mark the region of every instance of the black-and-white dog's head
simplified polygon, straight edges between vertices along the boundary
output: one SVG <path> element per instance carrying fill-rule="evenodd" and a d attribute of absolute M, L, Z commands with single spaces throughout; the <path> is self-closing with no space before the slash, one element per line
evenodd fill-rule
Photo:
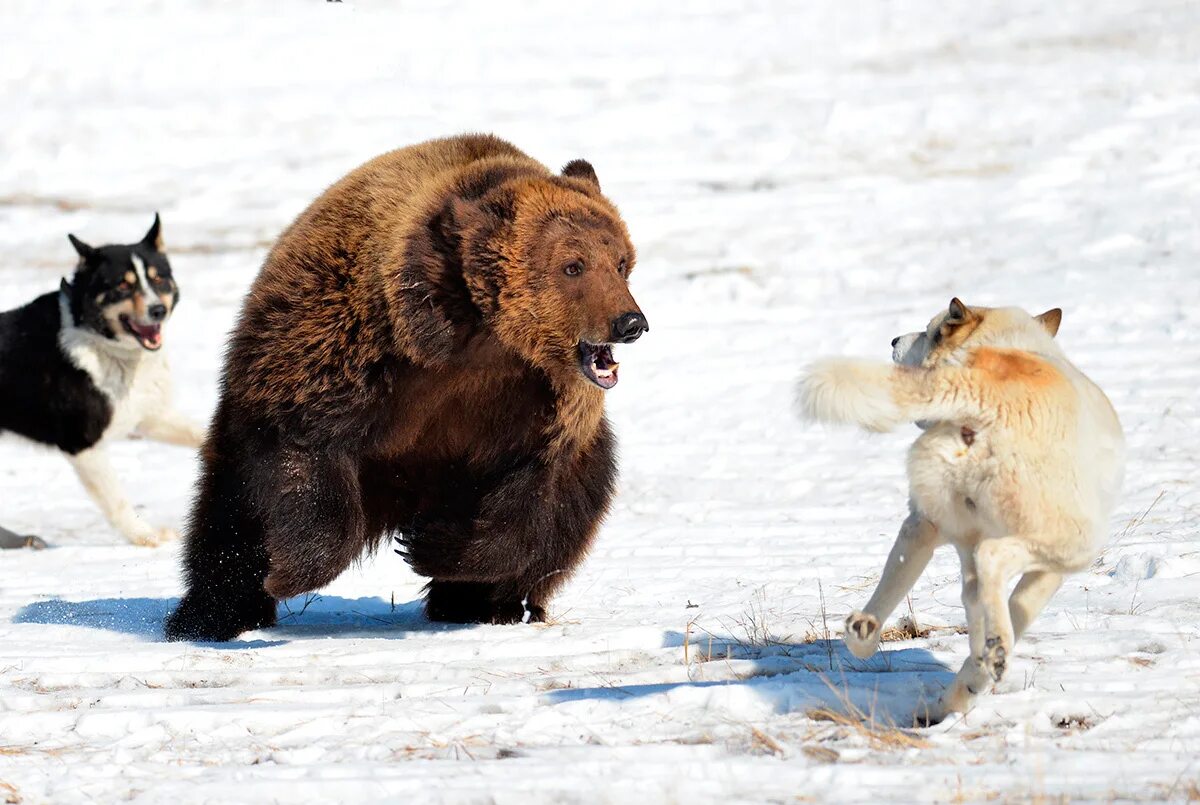
<path fill-rule="evenodd" d="M 67 235 L 80 258 L 72 281 L 63 280 L 61 289 L 68 302 L 75 325 L 91 330 L 121 346 L 156 351 L 162 346 L 162 327 L 179 301 L 179 292 L 162 246 L 160 218 L 156 213 L 153 225 L 140 242 L 129 245 L 90 246 L 72 235 Z"/>

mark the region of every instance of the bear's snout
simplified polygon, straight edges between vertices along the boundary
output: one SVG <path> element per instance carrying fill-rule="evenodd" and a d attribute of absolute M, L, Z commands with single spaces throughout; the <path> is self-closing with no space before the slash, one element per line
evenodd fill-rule
<path fill-rule="evenodd" d="M 612 323 L 612 343 L 631 343 L 639 339 L 643 333 L 648 332 L 649 328 L 648 323 L 643 314 L 639 312 L 628 312 L 617 317 Z"/>

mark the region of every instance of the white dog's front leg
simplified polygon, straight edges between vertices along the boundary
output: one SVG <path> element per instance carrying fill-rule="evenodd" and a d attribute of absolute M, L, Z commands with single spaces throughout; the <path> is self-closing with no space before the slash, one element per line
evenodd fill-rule
<path fill-rule="evenodd" d="M 175 409 L 167 409 L 148 416 L 137 426 L 137 433 L 156 441 L 180 446 L 197 448 L 202 444 L 205 434 L 204 428 Z"/>
<path fill-rule="evenodd" d="M 134 544 L 152 546 L 174 539 L 176 535 L 172 530 L 166 528 L 154 529 L 138 516 L 118 483 L 110 463 L 102 447 L 95 446 L 69 458 L 86 490 L 113 527 Z"/>
<path fill-rule="evenodd" d="M 887 560 L 879 584 L 863 611 L 854 611 L 847 619 L 845 625 L 845 641 L 852 654 L 862 659 L 868 658 L 876 651 L 884 623 L 915 583 L 927 565 L 940 541 L 937 529 L 926 519 L 915 512 L 910 512 L 901 529 Z"/>

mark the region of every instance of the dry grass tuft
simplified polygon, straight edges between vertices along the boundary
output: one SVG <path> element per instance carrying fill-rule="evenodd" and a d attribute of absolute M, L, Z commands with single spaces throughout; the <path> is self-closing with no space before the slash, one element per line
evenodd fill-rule
<path fill-rule="evenodd" d="M 766 753 L 781 757 L 785 756 L 785 749 L 778 741 L 758 728 L 751 725 L 752 745 L 762 749 Z"/>
<path fill-rule="evenodd" d="M 936 633 L 947 632 L 955 634 L 966 634 L 967 630 L 966 625 L 959 625 L 944 627 L 927 626 L 920 623 L 912 611 L 910 598 L 910 613 L 899 618 L 895 625 L 884 628 L 880 638 L 881 642 L 896 642 L 921 638 L 927 638 Z"/>
<path fill-rule="evenodd" d="M 926 638 L 932 634 L 933 629 L 919 624 L 914 617 L 904 616 L 895 625 L 884 628 L 880 636 L 880 642 L 896 642 L 920 638 Z"/>
<path fill-rule="evenodd" d="M 819 708 L 806 712 L 807 717 L 815 721 L 829 722 L 848 729 L 866 739 L 872 749 L 924 749 L 932 746 L 929 742 L 898 727 L 893 723 L 878 722 L 851 705 L 851 713 L 844 713 L 825 708 Z"/>
<path fill-rule="evenodd" d="M 802 753 L 807 757 L 817 762 L 826 763 L 834 763 L 839 761 L 840 755 L 836 750 L 816 744 L 808 744 L 801 747 Z"/>

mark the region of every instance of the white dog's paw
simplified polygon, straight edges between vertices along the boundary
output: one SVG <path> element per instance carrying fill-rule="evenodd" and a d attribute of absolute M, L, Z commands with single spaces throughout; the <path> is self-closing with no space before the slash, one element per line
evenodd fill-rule
<path fill-rule="evenodd" d="M 922 702 L 917 708 L 913 717 L 913 726 L 919 728 L 931 727 L 940 723 L 951 713 L 942 699 L 932 703 Z"/>
<path fill-rule="evenodd" d="M 997 636 L 989 636 L 986 641 L 984 651 L 981 659 L 984 670 L 991 676 L 992 680 L 998 682 L 1002 679 L 1007 667 L 1007 657 L 1008 651 L 1001 637 Z"/>
<path fill-rule="evenodd" d="M 881 632 L 881 623 L 875 616 L 860 611 L 856 611 L 846 618 L 844 639 L 849 650 L 859 659 L 866 659 L 873 655 L 877 649 Z"/>
<path fill-rule="evenodd" d="M 148 527 L 129 536 L 129 541 L 136 545 L 147 547 L 153 547 L 172 542 L 177 540 L 179 535 L 175 530 L 167 527 L 154 528 Z"/>

